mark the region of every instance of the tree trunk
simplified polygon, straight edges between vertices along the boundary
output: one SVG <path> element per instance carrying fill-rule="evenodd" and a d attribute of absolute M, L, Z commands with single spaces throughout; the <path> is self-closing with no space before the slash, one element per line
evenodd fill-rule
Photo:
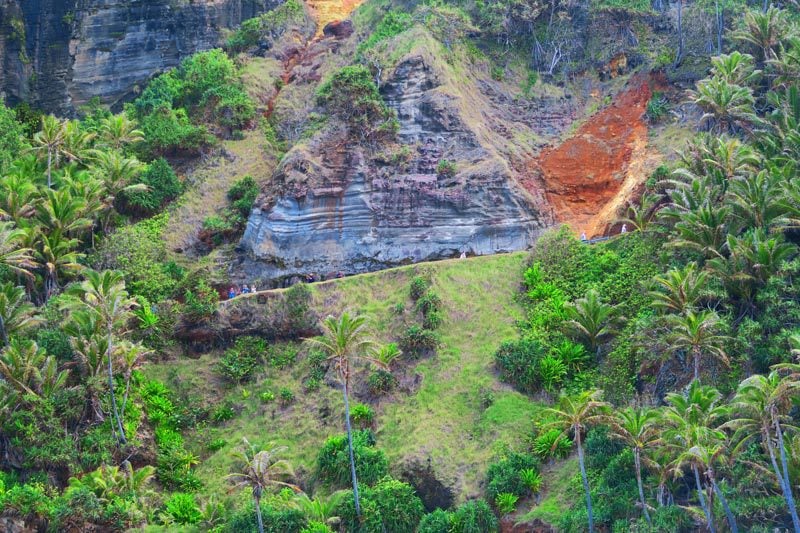
<path fill-rule="evenodd" d="M 715 533 L 711 511 L 708 506 L 700 479 L 699 472 L 696 466 L 692 466 L 695 478 L 697 491 L 701 506 L 706 517 L 708 526 L 711 533 Z"/>
<path fill-rule="evenodd" d="M 124 429 L 117 405 L 116 399 L 113 375 L 112 356 L 112 336 L 109 330 L 108 337 L 108 347 L 106 353 L 108 361 L 108 379 L 109 391 L 111 396 L 112 410 L 120 437 L 120 443 L 124 445 L 127 441 L 126 440 Z"/>
<path fill-rule="evenodd" d="M 773 415 L 774 424 L 775 426 L 779 450 L 784 477 L 783 482 L 785 486 L 785 495 L 794 527 L 796 533 L 800 533 L 800 520 L 798 516 L 792 490 L 791 480 L 789 478 L 786 452 L 783 440 L 783 434 L 780 425 L 779 420 Z"/>
<path fill-rule="evenodd" d="M 0 341 L 2 341 L 2 345 L 3 347 L 8 346 L 9 342 L 6 329 L 4 320 L 1 314 L 0 317 Z"/>
<path fill-rule="evenodd" d="M 255 510 L 257 518 L 258 528 L 259 533 L 264 533 L 263 519 L 260 507 L 260 498 L 255 496 L 254 495 Z"/>
<path fill-rule="evenodd" d="M 50 147 L 48 147 L 48 151 L 47 174 L 47 182 L 48 188 L 52 188 L 51 170 L 52 164 L 52 151 Z"/>
<path fill-rule="evenodd" d="M 639 495 L 643 510 L 643 513 L 649 525 L 652 525 L 651 519 L 649 513 L 647 506 L 646 500 L 644 495 L 642 479 L 640 454 L 641 452 L 639 448 L 634 448 L 634 453 L 635 467 L 638 487 Z"/>
<path fill-rule="evenodd" d="M 712 473 L 709 476 L 712 487 L 714 492 L 718 497 L 727 517 L 727 520 L 731 529 L 732 533 L 738 533 L 738 526 L 734 516 L 724 495 L 719 488 Z"/>
<path fill-rule="evenodd" d="M 684 44 L 684 40 L 682 24 L 682 6 L 683 0 L 679 0 L 677 5 L 678 9 L 678 30 L 679 38 L 678 49 L 676 55 L 674 66 L 675 68 L 681 64 L 682 60 Z"/>
<path fill-rule="evenodd" d="M 589 530 L 589 533 L 594 533 L 593 514 L 590 490 L 584 462 L 584 457 L 581 440 L 580 431 L 576 427 L 575 433 L 578 452 L 579 464 L 586 497 L 587 510 Z"/>
<path fill-rule="evenodd" d="M 700 358 L 700 351 L 696 347 L 692 350 L 694 362 L 694 380 L 699 381 Z"/>
<path fill-rule="evenodd" d="M 717 26 L 717 53 L 718 55 L 722 53 L 722 35 L 723 31 L 722 22 L 722 16 L 719 5 L 719 0 L 715 0 L 715 7 Z"/>
<path fill-rule="evenodd" d="M 769 432 L 767 427 L 766 435 L 763 437 L 766 445 L 772 466 L 777 478 L 780 487 L 789 508 L 791 508 L 789 501 L 792 497 L 791 492 L 791 487 L 786 487 L 785 479 L 778 465 L 774 449 Z M 795 526 L 795 533 L 800 533 L 800 531 Z"/>
<path fill-rule="evenodd" d="M 343 391 L 345 407 L 345 418 L 348 441 L 348 447 L 352 482 L 354 495 L 355 507 L 357 517 L 361 516 L 360 504 L 356 471 L 353 446 L 352 431 L 350 419 L 350 414 L 347 379 L 346 376 L 343 380 Z"/>

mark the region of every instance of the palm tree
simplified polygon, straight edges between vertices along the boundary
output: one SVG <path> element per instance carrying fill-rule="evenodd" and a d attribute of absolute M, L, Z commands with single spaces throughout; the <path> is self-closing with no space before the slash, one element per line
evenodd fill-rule
<path fill-rule="evenodd" d="M 24 218 L 32 216 L 35 212 L 35 206 L 38 200 L 38 192 L 37 188 L 32 181 L 30 175 L 16 174 L 10 174 L 0 179 L 0 216 L 7 217 L 18 223 Z"/>
<path fill-rule="evenodd" d="M 286 486 L 299 492 L 300 488 L 281 480 L 294 476 L 291 466 L 287 460 L 277 458 L 288 449 L 284 446 L 270 446 L 265 449 L 258 448 L 250 443 L 247 439 L 243 437 L 243 446 L 235 453 L 240 463 L 240 471 L 228 475 L 227 478 L 233 480 L 235 488 L 245 486 L 251 488 L 254 501 L 257 518 L 259 533 L 264 533 L 264 528 L 260 505 L 260 500 L 265 488 L 276 486 Z"/>
<path fill-rule="evenodd" d="M 351 474 L 357 517 L 361 512 L 355 464 L 350 416 L 349 397 L 350 380 L 352 371 L 351 366 L 355 360 L 361 359 L 383 368 L 383 363 L 374 358 L 367 355 L 374 349 L 375 343 L 368 337 L 366 318 L 362 316 L 351 316 L 345 311 L 338 320 L 330 315 L 322 322 L 323 336 L 315 338 L 307 339 L 309 343 L 322 349 L 328 356 L 328 360 L 333 361 L 343 387 L 343 394 L 345 406 L 345 418 Z"/>
<path fill-rule="evenodd" d="M 115 150 L 119 150 L 124 146 L 144 140 L 144 133 L 138 129 L 136 121 L 129 119 L 125 113 L 105 118 L 100 122 L 100 137 L 102 144 Z"/>
<path fill-rule="evenodd" d="M 105 194 L 104 203 L 106 212 L 101 221 L 101 227 L 105 233 L 108 229 L 109 221 L 115 200 L 121 192 L 145 191 L 147 187 L 143 184 L 130 184 L 145 166 L 135 158 L 127 158 L 117 151 L 106 151 L 94 150 L 93 155 L 93 163 L 92 168 L 95 174 L 105 186 Z"/>
<path fill-rule="evenodd" d="M 3 344 L 0 348 L 8 345 L 9 341 L 9 334 L 24 330 L 38 323 L 39 321 L 35 314 L 35 306 L 28 301 L 25 291 L 23 287 L 16 286 L 12 283 L 8 282 L 0 284 L 0 341 Z"/>
<path fill-rule="evenodd" d="M 380 347 L 375 354 L 375 358 L 387 368 L 391 368 L 392 364 L 399 360 L 402 357 L 403 353 L 399 348 L 396 343 L 390 343 Z"/>
<path fill-rule="evenodd" d="M 106 337 L 106 354 L 108 386 L 111 399 L 112 409 L 116 422 L 120 443 L 125 445 L 126 441 L 122 417 L 125 415 L 118 410 L 114 384 L 113 358 L 114 350 L 114 335 L 126 331 L 127 325 L 133 315 L 132 310 L 136 305 L 135 300 L 129 297 L 125 287 L 124 279 L 121 273 L 116 271 L 108 271 L 98 272 L 88 269 L 85 274 L 85 280 L 79 285 L 71 287 L 71 294 L 80 299 L 65 303 L 65 307 L 78 311 L 82 310 L 86 312 L 95 314 L 98 327 Z"/>
<path fill-rule="evenodd" d="M 738 526 L 733 513 L 728 502 L 720 488 L 717 482 L 715 464 L 726 460 L 725 453 L 727 452 L 727 448 L 721 438 L 707 439 L 711 442 L 705 442 L 696 444 L 690 448 L 679 457 L 679 462 L 687 460 L 691 461 L 702 467 L 714 493 L 718 498 L 725 512 L 728 523 L 733 533 L 738 533 Z"/>
<path fill-rule="evenodd" d="M 758 122 L 758 118 L 754 110 L 755 102 L 751 88 L 730 83 L 721 77 L 711 77 L 698 82 L 695 91 L 690 91 L 690 99 L 705 112 L 701 118 L 701 123 L 711 122 L 713 130 L 719 133 L 731 132 L 738 128 L 748 128 L 750 124 Z"/>
<path fill-rule="evenodd" d="M 0 375 L 8 386 L 20 395 L 27 395 L 48 396 L 65 384 L 69 371 L 59 371 L 54 357 L 50 356 L 32 340 L 12 339 L 10 343 L 0 354 Z"/>
<path fill-rule="evenodd" d="M 785 213 L 782 203 L 782 181 L 780 177 L 764 169 L 753 176 L 741 176 L 732 180 L 728 195 L 735 214 L 742 220 L 744 227 L 750 227 L 767 231 L 771 227 L 773 222 Z"/>
<path fill-rule="evenodd" d="M 22 229 L 15 228 L 13 223 L 0 221 L 0 265 L 5 266 L 16 273 L 25 276 L 31 276 L 29 269 L 34 268 L 36 264 L 33 259 L 31 249 L 21 245 L 25 233 Z"/>
<path fill-rule="evenodd" d="M 64 142 L 65 134 L 65 122 L 61 121 L 52 115 L 44 115 L 42 118 L 42 129 L 34 135 L 33 139 L 35 146 L 35 150 L 47 152 L 47 184 L 48 188 L 52 188 L 52 167 L 54 163 L 58 167 L 58 160 L 60 152 Z"/>
<path fill-rule="evenodd" d="M 759 65 L 776 58 L 776 51 L 788 35 L 791 26 L 785 12 L 774 7 L 770 7 L 766 12 L 748 11 L 745 15 L 743 29 L 734 33 L 734 39 L 752 46 L 756 54 L 757 61 Z"/>
<path fill-rule="evenodd" d="M 728 412 L 727 408 L 719 405 L 722 395 L 713 387 L 701 385 L 698 380 L 693 380 L 685 394 L 670 393 L 665 396 L 667 407 L 664 412 L 664 420 L 668 425 L 664 440 L 667 447 L 677 452 L 673 468 L 676 475 L 680 473 L 683 465 L 690 465 L 694 476 L 700 504 L 704 512 L 710 531 L 714 531 L 712 511 L 706 500 L 699 474 L 699 467 L 697 461 L 687 461 L 688 457 L 683 454 L 696 445 L 713 438 L 723 438 L 724 434 L 716 428 L 719 422 Z"/>
<path fill-rule="evenodd" d="M 566 326 L 573 334 L 586 340 L 591 350 L 595 353 L 599 352 L 599 343 L 611 336 L 615 329 L 615 322 L 612 317 L 616 307 L 604 303 L 600 300 L 599 293 L 594 289 L 590 289 L 584 298 L 579 299 L 573 303 L 565 304 L 565 309 L 570 320 L 566 322 Z"/>
<path fill-rule="evenodd" d="M 792 399 L 797 397 L 800 383 L 794 374 L 782 377 L 776 370 L 766 376 L 758 374 L 748 377 L 739 384 L 733 404 L 736 416 L 725 425 L 735 430 L 734 439 L 737 443 L 734 450 L 737 451 L 753 440 L 760 439 L 762 445 L 770 458 L 770 462 L 786 501 L 792 520 L 795 531 L 800 533 L 800 523 L 792 491 L 791 481 L 788 475 L 788 464 L 784 439 L 784 427 L 792 422 L 788 414 L 792 406 Z M 777 455 L 780 455 L 781 464 L 779 468 Z"/>
<path fill-rule="evenodd" d="M 660 442 L 659 423 L 661 419 L 660 412 L 654 409 L 629 407 L 617 412 L 611 426 L 614 435 L 626 443 L 632 450 L 634 457 L 634 463 L 640 500 L 645 518 L 648 524 L 652 524 L 644 494 L 642 479 L 642 459 L 647 460 L 644 454 L 645 450 L 657 446 Z"/>
<path fill-rule="evenodd" d="M 103 384 L 102 374 L 104 370 L 104 359 L 109 350 L 107 344 L 108 340 L 101 330 L 97 313 L 85 310 L 76 310 L 70 314 L 69 319 L 63 326 L 63 331 L 69 336 L 74 358 L 74 362 L 80 373 L 85 386 L 87 411 L 92 414 L 93 420 L 99 422 L 103 421 L 105 417 L 99 397 Z"/>
<path fill-rule="evenodd" d="M 642 196 L 638 206 L 632 203 L 628 207 L 627 216 L 617 221 L 619 222 L 629 224 L 635 231 L 646 232 L 655 216 L 659 201 L 661 197 L 657 195 L 645 192 Z"/>
<path fill-rule="evenodd" d="M 558 429 L 562 432 L 553 444 L 553 450 L 562 439 L 572 437 L 577 446 L 579 463 L 586 500 L 588 517 L 589 532 L 594 533 L 594 527 L 591 496 L 585 465 L 582 438 L 583 433 L 591 426 L 609 421 L 608 409 L 610 405 L 602 401 L 602 391 L 598 390 L 582 391 L 578 396 L 561 396 L 558 407 L 546 409 L 546 413 L 556 420 L 544 426 L 545 430 L 550 429 Z"/>
<path fill-rule="evenodd" d="M 669 340 L 675 350 L 684 350 L 693 358 L 694 380 L 699 380 L 700 362 L 704 355 L 708 355 L 728 365 L 729 361 L 723 347 L 728 338 L 718 333 L 720 326 L 719 316 L 715 312 L 708 310 L 703 310 L 698 312 L 688 309 L 684 315 L 671 315 L 668 319 L 672 329 Z"/>
<path fill-rule="evenodd" d="M 73 235 L 77 232 L 91 226 L 91 220 L 85 217 L 86 213 L 86 202 L 81 198 L 72 195 L 68 188 L 57 190 L 46 190 L 41 202 L 37 206 L 37 220 L 50 232 L 58 231 L 65 235 Z"/>
<path fill-rule="evenodd" d="M 51 233 L 43 233 L 39 235 L 39 248 L 34 252 L 44 271 L 44 291 L 43 298 L 46 303 L 60 288 L 60 280 L 63 274 L 80 272 L 84 267 L 78 262 L 83 255 L 75 251 L 79 240 L 64 237 L 59 230 Z"/>
<path fill-rule="evenodd" d="M 704 293 L 709 273 L 698 269 L 697 264 L 693 262 L 682 268 L 672 269 L 662 276 L 655 276 L 654 281 L 659 290 L 650 291 L 649 295 L 653 298 L 653 307 L 663 312 L 683 313 L 689 309 L 693 309 Z"/>
<path fill-rule="evenodd" d="M 62 152 L 68 161 L 73 162 L 80 162 L 84 157 L 86 152 L 90 147 L 93 140 L 96 134 L 84 130 L 80 122 L 75 120 L 65 122 L 64 129 L 64 136 L 62 146 Z"/>
<path fill-rule="evenodd" d="M 676 238 L 672 241 L 671 246 L 687 249 L 702 254 L 706 259 L 722 256 L 723 249 L 728 231 L 728 221 L 731 210 L 728 206 L 717 207 L 709 202 L 692 211 L 688 211 L 681 214 L 678 221 L 675 225 Z"/>
<path fill-rule="evenodd" d="M 739 85 L 748 85 L 756 81 L 762 71 L 755 70 L 753 62 L 753 56 L 747 54 L 743 54 L 738 51 L 734 51 L 730 54 L 722 54 L 711 58 L 712 67 L 711 71 L 711 75 L 723 79 L 729 83 Z"/>

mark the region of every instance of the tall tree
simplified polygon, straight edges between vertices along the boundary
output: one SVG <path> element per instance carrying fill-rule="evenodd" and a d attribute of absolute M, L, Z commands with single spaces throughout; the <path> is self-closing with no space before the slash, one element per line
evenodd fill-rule
<path fill-rule="evenodd" d="M 694 380 L 699 380 L 701 361 L 704 355 L 710 356 L 728 365 L 728 358 L 723 347 L 728 338 L 719 333 L 720 327 L 720 320 L 717 314 L 709 310 L 695 311 L 688 309 L 684 315 L 670 315 L 669 320 L 672 330 L 669 339 L 674 349 L 686 351 L 693 358 Z"/>
<path fill-rule="evenodd" d="M 662 276 L 655 276 L 654 281 L 658 290 L 654 290 L 649 293 L 653 300 L 653 307 L 663 312 L 682 313 L 694 308 L 703 295 L 707 284 L 708 276 L 706 272 L 699 269 L 696 263 L 692 262 L 681 268 L 672 269 Z"/>
<path fill-rule="evenodd" d="M 332 361 L 342 383 L 345 408 L 345 421 L 348 440 L 348 448 L 352 482 L 354 494 L 356 512 L 359 517 L 361 512 L 355 463 L 350 415 L 349 394 L 353 363 L 357 360 L 365 360 L 380 367 L 385 367 L 382 363 L 370 355 L 375 347 L 375 342 L 369 337 L 365 316 L 352 316 L 345 312 L 337 319 L 329 315 L 322 323 L 323 336 L 306 340 L 311 344 L 320 348 L 328 355 L 328 360 Z"/>
<path fill-rule="evenodd" d="M 111 148 L 115 150 L 121 150 L 124 146 L 144 140 L 144 134 L 141 130 L 137 129 L 137 122 L 129 118 L 125 113 L 105 118 L 100 122 L 100 141 L 103 145 Z"/>
<path fill-rule="evenodd" d="M 598 292 L 594 289 L 590 289 L 584 298 L 578 299 L 573 303 L 564 305 L 569 319 L 565 325 L 572 333 L 586 341 L 593 352 L 599 352 L 600 343 L 614 333 L 615 327 L 614 306 L 602 302 Z"/>
<path fill-rule="evenodd" d="M 800 393 L 800 383 L 794 373 L 783 377 L 776 370 L 766 376 L 758 374 L 748 377 L 740 383 L 733 403 L 735 416 L 726 425 L 735 430 L 734 439 L 738 444 L 734 450 L 740 450 L 745 444 L 758 439 L 767 453 L 772 467 L 787 504 L 795 531 L 800 533 L 800 521 L 792 491 L 791 481 L 788 474 L 788 463 L 784 438 L 784 427 L 792 422 L 788 414 L 792 404 L 792 399 L 797 398 Z"/>
<path fill-rule="evenodd" d="M 584 453 L 582 441 L 584 432 L 592 426 L 609 421 L 609 405 L 602 400 L 602 390 L 591 390 L 582 392 L 575 396 L 561 396 L 558 407 L 546 409 L 546 413 L 556 420 L 545 425 L 545 429 L 557 429 L 561 431 L 560 436 L 553 442 L 553 450 L 565 438 L 572 437 L 577 446 L 579 463 L 586 500 L 588 519 L 589 532 L 594 533 L 594 525 L 591 494 L 585 466 Z"/>
<path fill-rule="evenodd" d="M 232 480 L 236 487 L 249 487 L 252 491 L 259 533 L 265 533 L 260 505 L 260 501 L 264 490 L 271 487 L 278 486 L 289 487 L 299 492 L 299 488 L 282 480 L 295 476 L 289 462 L 278 457 L 288 449 L 284 446 L 270 446 L 264 449 L 253 445 L 244 437 L 242 447 L 235 453 L 240 463 L 239 471 L 228 475 L 227 478 Z"/>
<path fill-rule="evenodd" d="M 66 132 L 66 123 L 58 119 L 52 115 L 43 115 L 41 121 L 41 130 L 34 135 L 33 140 L 35 145 L 34 149 L 38 151 L 45 152 L 47 157 L 47 169 L 46 171 L 48 188 L 52 188 L 52 171 L 53 165 L 58 166 L 59 157 L 63 146 Z"/>
<path fill-rule="evenodd" d="M 95 314 L 99 328 L 106 336 L 106 352 L 105 357 L 107 365 L 109 394 L 111 399 L 112 410 L 116 423 L 119 441 L 122 445 L 127 442 L 124 429 L 123 416 L 117 406 L 114 380 L 113 359 L 115 345 L 114 336 L 125 332 L 133 315 L 132 310 L 136 304 L 135 300 L 130 298 L 126 290 L 123 277 L 120 272 L 112 271 L 97 272 L 92 270 L 86 270 L 85 279 L 81 284 L 72 287 L 70 293 L 77 298 L 66 303 L 65 307 Z"/>
<path fill-rule="evenodd" d="M 613 434 L 631 448 L 634 458 L 634 464 L 640 501 L 648 525 L 652 523 L 643 489 L 642 472 L 642 461 L 646 460 L 645 451 L 658 445 L 660 441 L 659 425 L 660 421 L 660 412 L 654 409 L 628 407 L 628 408 L 617 411 L 611 423 Z"/>

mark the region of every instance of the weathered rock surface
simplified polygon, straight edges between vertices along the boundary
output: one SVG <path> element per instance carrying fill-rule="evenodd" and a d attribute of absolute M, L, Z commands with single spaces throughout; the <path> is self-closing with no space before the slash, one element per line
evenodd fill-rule
<path fill-rule="evenodd" d="M 461 119 L 457 98 L 438 90 L 440 79 L 422 56 L 412 56 L 401 62 L 382 89 L 387 104 L 396 110 L 400 125 L 399 140 L 409 151 L 408 161 L 402 166 L 378 162 L 361 147 L 351 144 L 342 132 L 333 132 L 307 146 L 298 146 L 287 155 L 273 180 L 283 193 L 273 202 L 252 211 L 241 245 L 247 257 L 237 269 L 250 279 L 285 280 L 304 273 L 365 272 L 394 265 L 457 256 L 462 252 L 481 255 L 527 248 L 545 224 L 525 190 L 514 183 L 507 164 L 480 143 L 476 135 Z M 453 176 L 437 174 L 436 166 L 443 159 L 456 162 L 457 173 Z"/>
<path fill-rule="evenodd" d="M 99 0 L 0 0 L 0 90 L 11 104 L 24 99 L 41 108 L 61 114 L 69 114 L 95 96 L 112 105 L 122 103 L 155 74 L 178 64 L 181 59 L 197 51 L 218 46 L 223 29 L 235 27 L 243 21 L 280 4 L 279 0 Z"/>

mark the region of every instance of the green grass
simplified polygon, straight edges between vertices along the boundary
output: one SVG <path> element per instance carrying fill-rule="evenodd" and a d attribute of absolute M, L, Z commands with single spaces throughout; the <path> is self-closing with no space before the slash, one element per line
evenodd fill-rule
<path fill-rule="evenodd" d="M 519 522 L 527 522 L 538 520 L 551 524 L 557 523 L 560 518 L 573 505 L 576 494 L 573 480 L 579 473 L 577 456 L 573 456 L 565 461 L 551 465 L 543 470 L 543 476 L 544 480 L 542 497 L 538 505 L 534 506 L 528 513 L 520 517 Z"/>
<path fill-rule="evenodd" d="M 347 310 L 368 315 L 376 340 L 383 343 L 393 341 L 414 320 L 413 305 L 408 295 L 408 283 L 415 274 L 427 272 L 443 301 L 447 317 L 440 329 L 442 345 L 437 356 L 419 361 L 406 375 L 420 374 L 421 385 L 413 394 L 399 390 L 376 405 L 378 446 L 386 452 L 395 472 L 404 461 L 430 459 L 435 472 L 444 481 L 453 485 L 460 499 L 477 495 L 488 462 L 501 444 L 519 446 L 532 428 L 532 419 L 542 407 L 498 381 L 492 358 L 498 343 L 518 335 L 513 322 L 523 313 L 514 300 L 526 254 L 519 253 L 462 260 L 451 260 L 405 267 L 313 285 L 314 307 L 321 317 Z M 244 436 L 255 442 L 275 442 L 289 447 L 288 457 L 300 473 L 313 473 L 317 451 L 326 437 L 343 431 L 343 403 L 339 389 L 324 384 L 314 393 L 303 392 L 301 382 L 307 371 L 303 357 L 291 368 L 280 372 L 271 371 L 245 387 L 251 394 L 244 400 L 241 388 L 223 384 L 212 368 L 221 353 L 213 352 L 196 359 L 181 358 L 145 368 L 146 375 L 167 381 L 173 388 L 189 391 L 208 404 L 230 401 L 241 411 L 236 418 L 217 426 L 196 429 L 186 434 L 187 445 L 203 459 L 197 470 L 205 485 L 200 495 L 224 495 L 230 488 L 224 478 L 235 466 L 231 452 Z M 258 394 L 269 389 L 276 393 L 284 385 L 295 391 L 296 403 L 283 409 L 276 402 L 262 405 Z M 211 454 L 204 445 L 220 436 L 228 442 L 224 448 Z M 481 391 L 492 390 L 495 400 L 485 411 L 481 405 Z M 398 315 L 396 304 L 404 304 L 405 310 Z M 367 376 L 362 370 L 355 381 Z"/>

